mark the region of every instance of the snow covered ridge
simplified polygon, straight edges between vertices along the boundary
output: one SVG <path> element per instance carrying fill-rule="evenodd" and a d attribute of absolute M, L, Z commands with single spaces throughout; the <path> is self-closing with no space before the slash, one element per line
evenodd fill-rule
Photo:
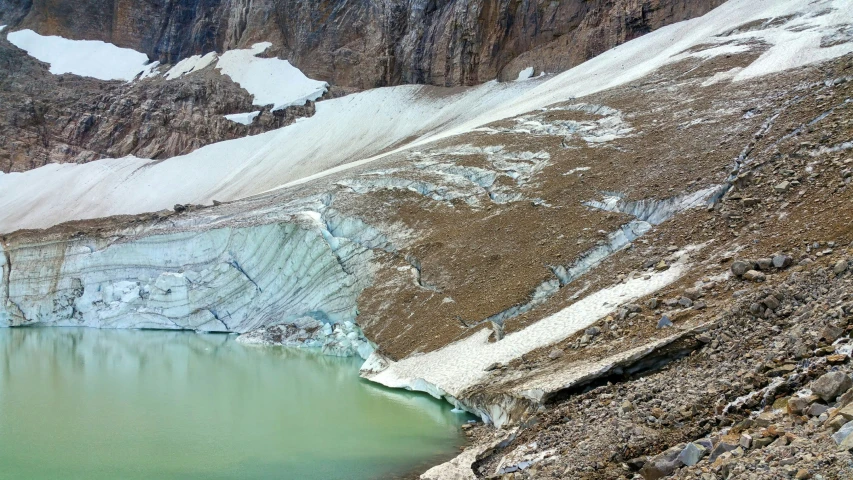
<path fill-rule="evenodd" d="M 80 40 L 71 40 L 56 36 L 43 36 L 31 30 L 23 30 L 9 33 L 6 38 L 16 46 L 24 50 L 31 56 L 39 60 L 50 64 L 50 72 L 58 75 L 66 73 L 106 80 L 123 80 L 130 81 L 140 74 L 145 76 L 158 66 L 158 62 L 149 63 L 147 55 L 136 51 L 100 41 Z"/>
<path fill-rule="evenodd" d="M 452 95 L 437 87 L 407 86 L 376 89 L 318 103 L 316 115 L 279 130 L 204 147 L 188 155 L 157 162 L 135 158 L 107 159 L 80 165 L 48 165 L 22 174 L 0 175 L 0 233 L 22 228 L 43 227 L 70 220 L 159 210 L 180 203 L 210 204 L 211 200 L 233 200 L 306 181 L 445 138 L 466 133 L 490 123 L 532 112 L 550 105 L 623 85 L 645 76 L 659 68 L 701 52 L 701 57 L 728 54 L 733 49 L 762 49 L 761 56 L 733 77 L 739 81 L 835 58 L 853 51 L 853 40 L 837 33 L 853 22 L 853 0 L 731 0 L 704 16 L 668 26 L 626 43 L 561 74 L 541 80 L 483 84 Z M 267 62 L 250 52 L 235 56 L 232 62 Z M 750 23 L 751 28 L 737 28 Z"/>

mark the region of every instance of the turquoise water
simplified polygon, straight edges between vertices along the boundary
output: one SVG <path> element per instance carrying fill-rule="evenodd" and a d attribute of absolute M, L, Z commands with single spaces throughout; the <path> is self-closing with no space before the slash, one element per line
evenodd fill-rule
<path fill-rule="evenodd" d="M 309 351 L 243 346 L 232 336 L 179 332 L 43 328 L 35 329 L 0 329 L 0 479 L 377 479 L 406 477 L 453 457 L 462 443 L 459 427 L 467 418 L 451 413 L 450 406 L 424 396 L 380 388 L 357 378 L 358 360 L 325 357 Z"/>

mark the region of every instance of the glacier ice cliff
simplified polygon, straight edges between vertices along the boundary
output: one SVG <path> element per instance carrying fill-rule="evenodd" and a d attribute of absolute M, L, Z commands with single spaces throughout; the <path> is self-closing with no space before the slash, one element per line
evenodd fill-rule
<path fill-rule="evenodd" d="M 321 206 L 321 212 L 300 212 L 285 220 L 267 224 L 227 226 L 207 230 L 165 233 L 126 238 L 93 234 L 14 236 L 0 243 L 2 275 L 0 293 L 0 326 L 82 326 L 104 328 L 182 329 L 210 332 L 246 332 L 274 325 L 294 324 L 308 319 L 333 331 L 341 324 L 353 325 L 357 316 L 356 298 L 372 279 L 373 247 L 381 248 L 388 241 L 372 227 Z M 365 352 L 363 335 L 357 330 L 358 343 L 349 351 L 345 345 L 339 354 Z M 346 334 L 356 331 L 349 325 Z M 330 335 L 330 342 L 340 340 Z"/>

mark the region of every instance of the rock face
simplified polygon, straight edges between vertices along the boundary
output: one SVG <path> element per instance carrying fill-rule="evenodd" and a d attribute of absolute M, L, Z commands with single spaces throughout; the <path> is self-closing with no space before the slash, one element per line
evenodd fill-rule
<path fill-rule="evenodd" d="M 277 56 L 288 59 L 309 76 L 342 86 L 366 88 L 404 83 L 426 83 L 440 85 L 472 85 L 497 78 L 514 79 L 522 69 L 532 66 L 535 73 L 562 71 L 624 42 L 665 25 L 704 14 L 724 0 L 571 0 L 559 2 L 540 0 L 521 2 L 514 0 L 376 0 L 364 1 L 330 0 L 311 2 L 296 0 L 169 0 L 155 3 L 124 0 L 82 0 L 74 3 L 57 0 L 14 1 L 5 3 L 0 12 L 0 23 L 70 38 L 102 40 L 144 52 L 163 63 L 173 63 L 190 55 L 248 46 L 257 41 L 273 41 Z"/>
<path fill-rule="evenodd" d="M 162 159 L 188 153 L 206 144 L 263 132 L 289 124 L 299 117 L 313 114 L 314 104 L 273 112 L 266 108 L 251 125 L 243 125 L 226 119 L 223 115 L 258 110 L 252 103 L 252 97 L 229 78 L 210 69 L 173 80 L 158 77 L 130 83 L 97 80 L 67 74 L 58 76 L 49 73 L 47 65 L 29 56 L 0 36 L 0 111 L 0 172 L 20 172 L 52 163 L 82 163 L 107 157 L 117 158 L 130 155 L 146 158 Z"/>

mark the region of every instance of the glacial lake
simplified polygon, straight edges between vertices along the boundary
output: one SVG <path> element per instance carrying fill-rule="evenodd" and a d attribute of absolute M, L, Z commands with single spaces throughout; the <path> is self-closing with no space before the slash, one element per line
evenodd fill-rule
<path fill-rule="evenodd" d="M 291 479 L 308 480 L 409 478 L 456 455 L 464 441 L 459 426 L 471 417 L 451 413 L 451 406 L 423 395 L 386 389 L 357 378 L 360 360 L 326 357 L 314 352 L 276 347 L 251 347 L 236 342 L 236 336 L 184 332 L 108 330 L 64 328 L 0 329 L 0 479 Z"/>

